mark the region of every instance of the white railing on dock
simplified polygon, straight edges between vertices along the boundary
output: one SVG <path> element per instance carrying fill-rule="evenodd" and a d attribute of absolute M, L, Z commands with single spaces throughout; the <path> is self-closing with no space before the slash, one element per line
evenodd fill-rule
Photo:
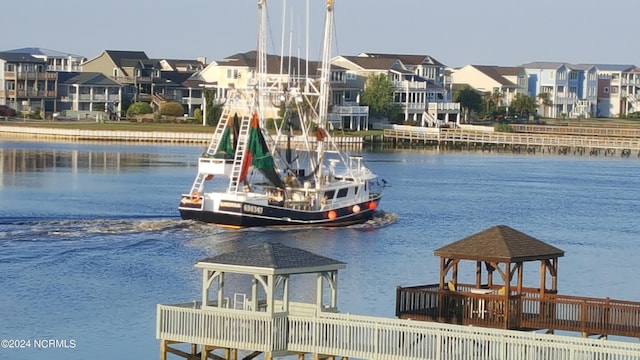
<path fill-rule="evenodd" d="M 65 129 L 16 126 L 0 126 L 0 135 L 14 137 L 31 137 L 53 139 L 86 140 L 101 141 L 144 142 L 194 143 L 201 143 L 205 144 L 210 141 L 212 134 L 208 133 L 196 133 L 148 131 L 129 131 L 95 130 Z M 363 138 L 356 136 L 337 136 L 332 138 L 335 143 L 339 146 L 357 145 L 358 146 L 363 144 Z M 291 142 L 299 144 L 304 142 L 304 137 L 300 136 L 294 136 Z M 310 136 L 307 141 L 314 144 L 317 141 L 315 136 Z"/>
<path fill-rule="evenodd" d="M 422 142 L 434 142 L 494 144 L 534 146 L 548 146 L 571 147 L 627 150 L 640 150 L 640 138 L 607 137 L 593 136 L 554 135 L 540 134 L 510 133 L 477 131 L 453 130 L 442 130 L 435 132 L 428 132 L 416 127 L 416 129 L 384 129 L 384 137 L 391 138 Z"/>
<path fill-rule="evenodd" d="M 264 313 L 225 309 L 201 310 L 190 305 L 158 305 L 157 334 L 158 339 L 257 351 L 316 353 L 375 360 L 393 360 L 428 359 L 439 360 L 494 359 L 498 360 L 517 359 L 539 360 L 556 359 L 576 360 L 581 359 L 593 359 L 640 360 L 640 344 L 635 343 L 524 332 L 396 319 L 335 313 L 322 313 L 318 316 L 288 316 L 284 313 L 275 315 L 273 319 Z"/>
<path fill-rule="evenodd" d="M 157 312 L 157 329 L 156 338 L 195 344 L 208 344 L 231 348 L 236 348 L 257 351 L 280 351 L 286 349 L 286 313 L 276 314 L 273 318 L 265 312 L 249 312 L 240 310 L 220 308 L 213 311 L 196 308 L 188 308 L 189 304 L 176 306 L 168 306 L 158 305 Z"/>

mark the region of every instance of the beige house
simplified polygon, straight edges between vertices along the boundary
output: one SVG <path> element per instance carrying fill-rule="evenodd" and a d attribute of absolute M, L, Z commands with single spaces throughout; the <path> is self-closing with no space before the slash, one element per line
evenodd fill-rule
<path fill-rule="evenodd" d="M 473 65 L 468 65 L 461 68 L 453 69 L 451 75 L 453 84 L 467 84 L 482 93 L 497 94 L 496 98 L 498 102 L 498 106 L 508 107 L 516 94 L 523 94 L 527 95 L 528 83 L 528 77 L 524 67 L 509 67 L 495 66 Z"/>
<path fill-rule="evenodd" d="M 149 59 L 143 51 L 130 51 L 104 50 L 100 55 L 82 64 L 82 71 L 87 72 L 99 72 L 118 82 L 124 86 L 124 97 L 130 101 L 143 101 L 152 102 L 152 96 L 155 92 L 154 85 L 154 78 L 160 78 L 160 66 L 157 60 Z"/>

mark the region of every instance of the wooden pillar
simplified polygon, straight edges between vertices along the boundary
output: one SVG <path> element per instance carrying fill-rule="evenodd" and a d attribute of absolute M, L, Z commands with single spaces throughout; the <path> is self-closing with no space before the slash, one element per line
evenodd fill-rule
<path fill-rule="evenodd" d="M 517 263 L 518 270 L 517 289 L 517 293 L 518 295 L 522 295 L 523 287 L 523 264 L 524 263 L 521 262 Z"/>
<path fill-rule="evenodd" d="M 445 259 L 444 257 L 440 257 L 440 270 L 439 283 L 439 287 L 440 289 L 444 289 L 445 287 L 445 279 L 446 275 L 445 268 Z"/>
<path fill-rule="evenodd" d="M 160 342 L 160 360 L 167 360 L 167 341 L 163 339 Z"/>
<path fill-rule="evenodd" d="M 540 290 L 540 298 L 544 298 L 545 291 L 546 285 L 546 264 L 545 260 L 541 260 L 540 277 L 540 287 L 539 292 Z"/>
<path fill-rule="evenodd" d="M 481 265 L 481 261 L 476 261 L 476 288 L 480 288 L 482 284 L 482 278 Z"/>
<path fill-rule="evenodd" d="M 505 293 L 504 297 L 505 305 L 504 307 L 505 311 L 505 328 L 509 330 L 510 318 L 510 296 L 511 288 L 510 290 L 511 270 L 511 264 L 509 261 L 505 263 L 505 275 L 504 273 L 505 281 Z"/>
<path fill-rule="evenodd" d="M 552 274 L 552 282 L 551 287 L 552 285 L 552 290 L 557 293 L 557 285 L 558 265 L 558 258 L 555 258 L 551 260 L 552 262 L 552 270 L 551 268 Z"/>

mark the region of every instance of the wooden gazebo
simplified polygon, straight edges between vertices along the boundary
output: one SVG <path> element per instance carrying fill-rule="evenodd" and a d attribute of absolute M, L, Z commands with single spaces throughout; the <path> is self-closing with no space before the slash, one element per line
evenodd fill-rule
<path fill-rule="evenodd" d="M 494 288 L 494 272 L 498 272 L 500 277 L 499 286 L 504 287 L 504 295 L 510 294 L 523 295 L 523 262 L 540 261 L 540 282 L 538 290 L 540 298 L 544 298 L 546 293 L 557 293 L 557 280 L 558 258 L 564 256 L 564 251 L 505 225 L 498 225 L 485 230 L 435 250 L 434 254 L 440 257 L 440 270 L 439 285 L 440 289 L 448 289 L 447 275 L 451 272 L 451 281 L 455 289 L 458 282 L 458 265 L 461 260 L 476 261 L 476 275 L 475 288 Z M 548 271 L 551 278 L 550 289 L 546 285 L 546 275 Z M 483 263 L 486 269 L 486 283 L 483 283 L 483 276 L 482 267 Z M 517 281 L 514 289 L 512 285 L 513 277 L 517 271 Z"/>
<path fill-rule="evenodd" d="M 514 329 L 523 329 L 528 327 L 521 320 L 525 313 L 522 307 L 523 301 L 534 299 L 541 302 L 550 295 L 557 293 L 558 258 L 564 256 L 564 251 L 505 225 L 497 225 L 437 249 L 433 253 L 440 257 L 439 284 L 405 288 L 398 288 L 397 315 L 402 318 L 407 318 Z M 524 287 L 524 262 L 540 262 L 540 284 L 536 287 Z M 459 263 L 463 260 L 475 262 L 475 284 L 459 283 Z M 550 314 L 551 309 L 538 309 L 536 313 Z M 548 285 L 547 273 L 551 280 Z"/>

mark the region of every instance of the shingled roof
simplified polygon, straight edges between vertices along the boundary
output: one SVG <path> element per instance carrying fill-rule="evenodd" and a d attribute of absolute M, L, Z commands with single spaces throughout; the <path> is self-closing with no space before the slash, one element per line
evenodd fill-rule
<path fill-rule="evenodd" d="M 267 242 L 236 251 L 218 255 L 198 261 L 196 267 L 226 269 L 231 272 L 242 273 L 269 274 L 296 274 L 309 273 L 342 269 L 346 267 L 345 263 L 325 257 L 297 248 L 286 246 L 280 243 L 275 243 Z"/>
<path fill-rule="evenodd" d="M 434 251 L 435 256 L 457 259 L 484 261 L 508 262 L 531 261 L 549 259 L 561 257 L 564 255 L 564 251 L 505 225 L 497 225 L 440 248 Z"/>

